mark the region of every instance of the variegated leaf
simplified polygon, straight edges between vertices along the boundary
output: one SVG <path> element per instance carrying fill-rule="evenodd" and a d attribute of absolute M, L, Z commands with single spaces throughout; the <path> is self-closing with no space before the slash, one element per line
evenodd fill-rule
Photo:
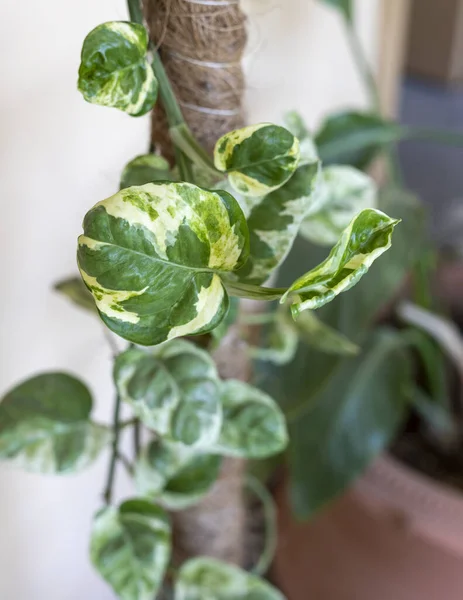
<path fill-rule="evenodd" d="M 292 301 L 291 308 L 294 318 L 303 310 L 319 308 L 332 300 L 339 294 L 353 287 L 368 270 L 372 263 L 390 247 L 393 230 L 399 221 L 391 218 L 379 210 L 371 209 L 365 209 L 357 215 L 343 233 L 338 243 L 334 246 L 326 260 L 293 283 L 280 300 L 283 304 L 290 294 Z"/>
<path fill-rule="evenodd" d="M 159 181 L 172 181 L 176 180 L 170 170 L 170 166 L 167 160 L 160 156 L 152 154 L 142 155 L 136 157 L 127 164 L 122 173 L 120 184 L 120 189 L 124 189 L 133 186 L 138 186 Z"/>
<path fill-rule="evenodd" d="M 74 377 L 65 373 L 46 373 L 34 377 L 20 384 L 6 394 L 0 403 L 0 459 L 10 459 L 30 471 L 42 473 L 74 473 L 87 467 L 95 460 L 105 445 L 109 444 L 111 437 L 109 429 L 89 421 L 92 404 L 91 394 L 86 386 Z"/>
<path fill-rule="evenodd" d="M 156 101 L 158 84 L 152 68 L 147 59 L 148 36 L 144 26 L 127 22 L 108 22 L 98 26 L 89 33 L 83 43 L 79 72 L 78 87 L 86 100 L 92 103 L 117 108 L 133 116 L 140 116 L 150 111 Z"/>
<path fill-rule="evenodd" d="M 219 455 L 196 452 L 180 444 L 174 444 L 159 440 L 155 440 L 143 449 L 135 466 L 135 481 L 138 494 L 155 500 L 170 510 L 182 510 L 198 502 L 209 490 L 217 478 L 220 469 L 221 459 Z"/>
<path fill-rule="evenodd" d="M 221 397 L 223 410 L 223 424 L 218 442 L 214 446 L 214 450 L 226 456 L 253 458 L 264 458 L 281 452 L 286 446 L 288 440 L 285 419 L 279 407 L 272 398 L 260 390 L 248 384 L 235 380 L 228 380 L 222 383 Z"/>
<path fill-rule="evenodd" d="M 133 342 L 145 345 L 154 345 L 175 337 L 208 332 L 220 323 L 228 309 L 228 297 L 219 275 L 239 269 L 246 259 L 249 249 L 249 233 L 243 213 L 233 197 L 223 191 L 211 192 L 186 183 L 151 184 L 126 189 L 99 203 L 87 213 L 84 222 L 84 234 L 79 238 L 78 261 L 83 280 L 92 292 L 102 319 L 112 331 Z"/>
<path fill-rule="evenodd" d="M 196 557 L 183 564 L 178 575 L 175 587 L 174 600 L 284 600 L 284 596 L 275 588 L 262 579 L 235 566 L 209 557 Z"/>
<path fill-rule="evenodd" d="M 131 405 L 135 413 L 145 425 L 170 440 L 194 447 L 208 447 L 217 440 L 222 422 L 222 411 L 220 401 L 220 383 L 215 365 L 209 354 L 186 340 L 175 340 L 150 351 L 130 349 L 119 355 L 115 362 L 114 379 L 122 399 Z"/>
<path fill-rule="evenodd" d="M 264 330 L 260 346 L 249 346 L 249 355 L 255 360 L 261 360 L 270 362 L 280 365 L 286 364 L 292 360 L 297 350 L 298 342 L 298 333 L 294 323 L 283 311 L 278 311 L 273 314 L 273 318 Z"/>
<path fill-rule="evenodd" d="M 282 127 L 266 123 L 247 127 L 229 132 L 219 139 L 215 147 L 214 156 L 215 165 L 218 170 L 229 174 L 230 182 L 234 189 L 246 196 L 263 196 L 283 185 L 292 175 L 298 166 L 299 156 L 299 141 L 288 131 Z"/>
<path fill-rule="evenodd" d="M 312 311 L 306 310 L 298 316 L 297 320 L 293 324 L 299 337 L 303 342 L 312 347 L 325 353 L 339 355 L 356 355 L 361 349 L 341 332 L 328 325 L 319 319 Z"/>
<path fill-rule="evenodd" d="M 111 506 L 102 509 L 95 515 L 91 536 L 90 554 L 93 565 L 112 588 L 120 600 L 153 600 L 160 589 L 171 553 L 171 535 L 169 521 L 163 509 L 145 500 L 136 498 L 125 502 L 116 508 Z"/>
<path fill-rule="evenodd" d="M 319 159 L 316 146 L 311 134 L 301 115 L 295 111 L 291 111 L 284 115 L 284 121 L 287 128 L 299 141 L 300 149 L 300 155 L 299 166 L 312 163 Z"/>
<path fill-rule="evenodd" d="M 315 197 L 319 173 L 319 162 L 316 158 L 312 163 L 300 167 L 286 184 L 269 194 L 253 207 L 248 218 L 248 225 L 250 237 L 250 255 L 246 263 L 237 274 L 240 280 L 251 283 L 261 284 L 268 278 L 272 271 L 282 263 L 290 250 L 305 215 L 310 208 Z"/>
<path fill-rule="evenodd" d="M 319 210 L 315 212 L 310 211 L 300 229 L 301 235 L 310 241 L 322 245 L 331 245 L 336 243 L 343 231 L 360 211 L 367 208 L 377 208 L 377 187 L 372 178 L 357 169 L 347 166 L 333 166 L 323 169 L 321 180 L 317 188 L 317 194 L 316 206 Z"/>

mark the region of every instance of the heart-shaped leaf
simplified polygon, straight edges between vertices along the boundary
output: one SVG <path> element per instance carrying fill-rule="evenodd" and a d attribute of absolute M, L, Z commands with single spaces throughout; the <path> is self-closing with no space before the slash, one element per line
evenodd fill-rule
<path fill-rule="evenodd" d="M 28 470 L 43 473 L 73 473 L 84 469 L 94 461 L 103 447 L 110 442 L 110 434 L 107 428 L 93 423 L 89 419 L 92 406 L 91 394 L 84 384 L 70 375 L 63 373 L 46 373 L 34 377 L 20 384 L 6 394 L 0 403 L 0 459 L 12 459 Z"/>
<path fill-rule="evenodd" d="M 216 144 L 214 154 L 214 161 L 216 168 L 220 171 L 228 173 L 230 182 L 234 189 L 246 196 L 263 196 L 284 184 L 292 175 L 298 166 L 299 154 L 299 142 L 289 131 L 282 127 L 265 123 L 232 131 L 220 138 Z"/>
<path fill-rule="evenodd" d="M 78 88 L 88 102 L 120 109 L 133 116 L 140 116 L 150 111 L 156 101 L 158 84 L 151 66 L 146 57 L 148 42 L 147 32 L 142 25 L 126 22 L 108 22 L 98 26 L 89 33 L 83 43 L 79 73 Z"/>
<path fill-rule="evenodd" d="M 182 340 L 176 340 L 150 351 L 130 349 L 117 357 L 114 370 L 114 379 L 122 399 L 131 405 L 135 413 L 147 427 L 151 428 L 160 435 L 189 446 L 208 447 L 216 441 L 220 431 L 222 420 L 219 380 L 215 364 L 208 354 L 189 342 Z"/>
<path fill-rule="evenodd" d="M 235 380 L 228 380 L 222 383 L 221 397 L 223 410 L 223 423 L 219 440 L 214 446 L 214 450 L 224 455 L 229 456 L 252 458 L 264 458 L 281 452 L 285 447 L 288 440 L 285 419 L 280 409 L 272 398 L 260 390 L 248 384 Z"/>
<path fill-rule="evenodd" d="M 282 297 L 281 302 L 285 301 L 289 294 L 298 293 L 291 306 L 292 313 L 296 317 L 303 310 L 318 308 L 329 302 L 339 294 L 353 287 L 368 270 L 372 263 L 390 247 L 393 230 L 399 221 L 391 218 L 379 210 L 371 209 L 365 209 L 357 215 L 343 233 L 338 243 L 334 246 L 326 260 L 293 283 Z"/>
<path fill-rule="evenodd" d="M 93 565 L 112 588 L 120 600 L 153 600 L 161 586 L 170 556 L 171 548 L 171 537 L 169 521 L 164 511 L 159 507 L 142 499 L 133 499 L 125 502 L 118 507 L 106 507 L 95 515 L 91 536 L 90 554 Z"/>
<path fill-rule="evenodd" d="M 219 473 L 221 462 L 221 457 L 217 455 L 194 452 L 182 445 L 169 443 L 156 439 L 143 449 L 137 461 L 135 468 L 135 481 L 138 493 L 149 498 L 154 499 L 170 510 L 182 510 L 198 502 L 209 490 L 216 480 Z"/>
<path fill-rule="evenodd" d="M 143 185 L 154 182 L 161 181 L 174 181 L 175 179 L 170 170 L 170 166 L 167 160 L 160 156 L 152 154 L 137 156 L 126 165 L 121 176 L 120 189 L 124 189 L 130 187 Z"/>
<path fill-rule="evenodd" d="M 248 260 L 238 273 L 240 280 L 259 284 L 265 281 L 274 269 L 281 265 L 290 250 L 305 215 L 310 208 L 316 194 L 315 191 L 319 177 L 319 162 L 316 158 L 313 162 L 300 167 L 286 184 L 269 194 L 253 207 L 248 218 L 248 224 L 250 235 L 250 255 Z"/>
<path fill-rule="evenodd" d="M 220 323 L 228 309 L 228 297 L 219 275 L 238 269 L 247 258 L 249 245 L 247 224 L 238 203 L 227 193 L 222 191 L 212 192 L 187 183 L 151 184 L 126 189 L 99 203 L 87 213 L 84 222 L 84 234 L 79 238 L 78 261 L 82 277 L 93 294 L 102 319 L 112 331 L 133 342 L 145 345 L 153 345 L 176 337 L 207 332 Z"/>
<path fill-rule="evenodd" d="M 284 596 L 275 588 L 260 578 L 237 567 L 212 558 L 204 557 L 198 557 L 185 562 L 179 572 L 175 587 L 175 600 L 278 600 L 284 600 Z"/>

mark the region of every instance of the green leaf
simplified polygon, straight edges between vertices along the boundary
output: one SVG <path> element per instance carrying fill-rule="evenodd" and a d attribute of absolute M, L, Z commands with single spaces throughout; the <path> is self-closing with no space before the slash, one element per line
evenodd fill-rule
<path fill-rule="evenodd" d="M 274 269 L 281 265 L 290 250 L 305 215 L 311 207 L 316 195 L 315 191 L 319 177 L 319 161 L 315 159 L 313 163 L 299 167 L 291 179 L 283 186 L 269 194 L 253 207 L 248 218 L 248 225 L 250 236 L 250 255 L 248 260 L 237 274 L 241 281 L 260 284 L 266 280 Z"/>
<path fill-rule="evenodd" d="M 128 340 L 142 345 L 154 345 L 176 337 L 209 332 L 219 324 L 227 312 L 229 299 L 219 276 L 239 268 L 247 258 L 249 245 L 247 224 L 238 203 L 228 193 L 207 191 L 188 183 L 151 184 L 128 188 L 101 202 L 88 212 L 84 220 L 84 234 L 79 238 L 78 261 L 82 278 L 92 292 L 102 319 L 111 330 Z"/>
<path fill-rule="evenodd" d="M 263 196 L 283 185 L 292 175 L 298 166 L 299 154 L 299 141 L 288 131 L 282 127 L 265 123 L 229 132 L 219 139 L 214 149 L 214 161 L 216 168 L 220 171 L 228 173 L 230 182 L 234 189 L 246 196 Z"/>
<path fill-rule="evenodd" d="M 291 309 L 294 317 L 304 310 L 310 310 L 318 308 L 331 301 L 339 294 L 353 287 L 368 270 L 372 263 L 382 254 L 390 248 L 393 229 L 399 221 L 392 219 L 380 211 L 372 209 L 366 209 L 359 213 L 352 221 L 330 253 L 327 259 L 318 266 L 294 282 L 282 297 L 281 302 L 285 301 L 289 294 L 298 292 L 298 297 L 292 302 Z"/>
<path fill-rule="evenodd" d="M 184 563 L 179 572 L 175 587 L 175 600 L 284 600 L 284 596 L 275 588 L 260 578 L 237 567 L 212 558 L 204 557 L 196 557 Z"/>
<path fill-rule="evenodd" d="M 410 396 L 411 372 L 404 341 L 399 336 L 387 331 L 381 331 L 374 334 L 360 356 L 352 360 L 344 360 L 322 392 L 314 398 L 306 414 L 295 418 L 291 425 L 290 432 L 291 497 L 293 508 L 299 517 L 309 517 L 344 491 L 347 487 L 393 439 L 404 419 Z"/>
<path fill-rule="evenodd" d="M 362 210 L 377 207 L 377 190 L 376 185 L 372 178 L 360 171 L 348 166 L 334 166 L 323 169 L 321 179 L 316 192 L 317 199 L 315 203 L 317 210 L 311 211 L 302 224 L 300 231 L 301 235 L 312 242 L 322 245 L 331 245 L 336 243 L 353 218 Z"/>
<path fill-rule="evenodd" d="M 299 166 L 306 164 L 312 163 L 319 159 L 317 150 L 313 139 L 310 132 L 305 123 L 301 115 L 295 111 L 290 111 L 284 115 L 284 121 L 287 128 L 299 141 L 300 147 L 300 157 Z"/>
<path fill-rule="evenodd" d="M 68 298 L 72 302 L 78 306 L 91 312 L 97 314 L 96 306 L 91 293 L 85 285 L 80 277 L 72 277 L 61 281 L 55 284 L 54 289 Z"/>
<path fill-rule="evenodd" d="M 89 419 L 92 406 L 91 394 L 86 386 L 74 377 L 64 373 L 46 373 L 34 377 L 23 382 L 8 392 L 0 403 L 0 459 L 11 459 L 30 471 L 44 473 L 74 473 L 87 467 L 96 459 L 103 447 L 110 443 L 110 433 L 105 427 L 92 423 Z"/>
<path fill-rule="evenodd" d="M 139 494 L 158 501 L 162 505 L 171 510 L 182 510 L 198 502 L 209 490 L 217 479 L 220 469 L 221 457 L 217 455 L 194 452 L 179 444 L 174 444 L 159 440 L 155 440 L 143 449 L 137 461 L 135 468 L 135 483 Z"/>
<path fill-rule="evenodd" d="M 222 383 L 221 397 L 223 410 L 223 423 L 219 440 L 214 446 L 214 450 L 224 455 L 229 456 L 252 458 L 265 458 L 281 451 L 286 447 L 288 439 L 284 416 L 278 406 L 271 397 L 260 390 L 248 384 L 235 380 L 228 380 Z"/>
<path fill-rule="evenodd" d="M 142 499 L 133 499 L 125 502 L 118 507 L 105 507 L 95 515 L 91 536 L 90 556 L 94 566 L 121 600 L 152 600 L 160 590 L 171 552 L 171 537 L 169 521 L 164 511 L 159 507 Z"/>
<path fill-rule="evenodd" d="M 362 170 L 367 169 L 375 158 L 391 143 L 399 141 L 403 135 L 402 128 L 394 122 L 388 121 L 375 114 L 356 112 L 342 112 L 328 117 L 324 122 L 315 136 L 315 141 L 321 160 L 326 164 L 341 164 L 350 165 Z"/>
<path fill-rule="evenodd" d="M 353 20 L 353 12 L 354 14 L 353 0 L 321 0 L 322 2 L 335 8 L 341 12 L 344 18 L 350 22 L 354 21 Z"/>
<path fill-rule="evenodd" d="M 137 349 L 130 349 L 119 355 L 115 362 L 114 379 L 122 399 L 131 405 L 136 415 L 148 427 L 173 441 L 196 447 L 207 447 L 216 442 L 222 423 L 219 380 L 215 364 L 208 354 L 193 344 L 184 340 L 176 340 L 158 348 L 148 351 Z"/>
<path fill-rule="evenodd" d="M 170 170 L 170 166 L 167 160 L 160 156 L 151 154 L 136 157 L 127 164 L 122 173 L 120 184 L 120 189 L 124 189 L 130 187 L 143 185 L 149 183 L 160 181 L 173 181 L 174 178 Z"/>
<path fill-rule="evenodd" d="M 355 344 L 345 335 L 321 321 L 312 311 L 305 311 L 300 314 L 295 323 L 296 329 L 300 339 L 308 345 L 324 353 L 339 355 L 352 355 L 357 354 L 361 349 Z"/>
<path fill-rule="evenodd" d="M 98 26 L 89 33 L 83 43 L 79 73 L 78 88 L 86 101 L 97 104 L 117 108 L 133 116 L 140 116 L 150 111 L 157 98 L 158 83 L 146 56 L 148 44 L 148 36 L 144 26 L 127 22 L 108 22 Z"/>

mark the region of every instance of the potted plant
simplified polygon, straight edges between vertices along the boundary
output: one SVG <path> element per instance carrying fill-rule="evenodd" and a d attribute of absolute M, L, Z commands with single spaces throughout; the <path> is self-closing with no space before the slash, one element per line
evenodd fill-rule
<path fill-rule="evenodd" d="M 91 416 L 94 400 L 86 384 L 70 373 L 50 372 L 35 375 L 6 392 L 0 403 L 0 458 L 40 473 L 75 473 L 91 464 L 106 447 L 110 450 L 107 478 L 102 486 L 103 506 L 95 513 L 89 550 L 93 565 L 121 600 L 144 600 L 160 594 L 180 600 L 188 598 L 283 598 L 281 592 L 264 579 L 273 553 L 273 502 L 257 478 L 246 480 L 242 465 L 246 459 L 263 459 L 282 453 L 288 442 L 285 417 L 271 395 L 245 381 L 247 375 L 240 368 L 235 376 L 218 369 L 214 356 L 227 366 L 244 352 L 241 345 L 226 345 L 239 337 L 248 317 L 238 317 L 239 298 L 282 304 L 281 325 L 293 341 L 301 333 L 324 347 L 328 334 L 349 344 L 339 333 L 328 329 L 310 312 L 306 320 L 289 321 L 323 306 L 358 283 L 376 259 L 389 249 L 397 219 L 369 205 L 373 182 L 352 168 L 325 176 L 314 144 L 298 119 L 293 117 L 288 128 L 266 123 L 234 128 L 216 136 L 213 155 L 203 147 L 182 113 L 204 108 L 214 117 L 230 116 L 231 108 L 214 109 L 188 102 L 174 88 L 166 72 L 169 51 L 160 56 L 161 35 L 152 10 L 165 4 L 146 2 L 146 17 L 139 0 L 128 0 L 129 20 L 98 24 L 83 41 L 78 88 L 88 102 L 119 109 L 134 117 L 151 112 L 159 94 L 163 113 L 156 109 L 154 123 L 166 119 L 170 141 L 165 145 L 154 139 L 152 151 L 131 161 L 123 170 L 119 191 L 88 209 L 78 241 L 79 277 L 59 283 L 57 289 L 104 322 L 113 355 L 114 411 L 111 425 L 97 423 Z M 344 213 L 331 251 L 325 251 L 322 261 L 284 287 L 272 288 L 263 284 L 284 262 L 304 219 L 330 204 L 338 189 L 361 178 L 358 203 Z M 239 536 L 231 549 L 228 543 L 238 519 L 225 534 L 220 510 L 227 501 L 235 509 L 245 483 L 264 506 L 269 535 L 255 565 L 245 565 Z M 134 481 L 134 496 L 121 502 L 114 498 L 114 481 L 118 468 L 125 468 Z M 200 6 L 198 15 L 210 20 L 212 10 L 219 8 L 223 19 L 224 1 L 196 0 L 185 4 Z M 126 457 L 120 446 L 121 431 L 133 430 L 134 456 Z M 191 65 L 205 59 L 182 55 L 179 59 Z M 121 418 L 122 404 L 132 411 L 130 419 Z"/>
<path fill-rule="evenodd" d="M 402 219 L 391 250 L 381 262 L 381 272 L 373 272 L 349 293 L 317 312 L 322 322 L 347 338 L 325 346 L 325 355 L 315 348 L 310 338 L 299 344 L 295 357 L 278 370 L 261 365 L 261 382 L 279 401 L 289 421 L 289 483 L 280 484 L 277 496 L 281 507 L 280 542 L 273 574 L 289 598 L 337 598 L 363 600 L 369 598 L 434 598 L 439 594 L 452 600 L 460 597 L 463 582 L 460 569 L 463 563 L 463 498 L 461 494 L 461 375 L 463 348 L 455 299 L 455 288 L 451 298 L 440 290 L 442 264 L 425 235 L 425 214 L 420 202 L 399 185 L 391 143 L 413 137 L 460 143 L 462 134 L 405 128 L 381 118 L 376 103 L 370 113 L 347 112 L 328 117 L 313 138 L 325 163 L 343 163 L 367 170 L 379 153 L 385 154 L 389 167 L 388 181 L 378 198 L 378 206 Z M 359 203 L 359 195 L 341 192 L 300 227 L 307 241 L 298 240 L 278 283 L 283 283 L 302 255 L 316 257 L 353 201 Z M 354 33 L 352 5 L 338 2 L 351 40 Z M 362 55 L 359 61 L 374 103 L 377 96 L 373 78 Z M 325 167 L 326 177 L 338 167 Z M 357 59 L 360 46 L 354 41 Z M 293 516 L 309 521 L 304 525 Z M 444 280 L 450 279 L 447 267 Z"/>

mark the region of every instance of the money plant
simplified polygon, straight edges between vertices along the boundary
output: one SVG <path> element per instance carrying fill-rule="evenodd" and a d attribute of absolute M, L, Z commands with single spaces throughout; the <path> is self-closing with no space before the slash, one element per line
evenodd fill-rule
<path fill-rule="evenodd" d="M 127 341 L 126 348 L 114 355 L 113 377 L 115 390 L 114 419 L 110 425 L 95 422 L 91 415 L 94 400 L 88 386 L 71 374 L 57 372 L 38 374 L 8 391 L 0 404 L 0 457 L 39 473 L 73 474 L 89 466 L 105 448 L 111 449 L 108 476 L 103 492 L 104 503 L 94 517 L 89 550 L 93 565 L 121 600 L 153 600 L 167 583 L 175 600 L 236 599 L 281 600 L 281 593 L 264 580 L 262 567 L 251 572 L 202 555 L 180 564 L 172 563 L 169 512 L 184 510 L 202 500 L 217 479 L 223 457 L 266 459 L 284 451 L 289 441 L 284 413 L 270 394 L 246 382 L 221 378 L 211 353 L 231 327 L 242 329 L 266 319 L 257 312 L 240 318 L 239 299 L 274 303 L 277 327 L 271 340 L 258 347 L 249 346 L 249 355 L 261 358 L 266 355 L 279 362 L 292 355 L 299 338 L 320 348 L 336 346 L 344 353 L 355 351 L 353 343 L 320 321 L 314 312 L 354 286 L 391 244 L 392 233 L 398 221 L 376 208 L 376 190 L 371 178 L 350 166 L 323 166 L 312 138 L 297 115 L 290 115 L 286 127 L 266 122 L 232 131 L 217 140 L 213 157 L 200 146 L 184 120 L 158 54 L 146 31 L 139 2 L 129 1 L 129 20 L 103 23 L 92 29 L 83 42 L 77 86 L 86 101 L 121 110 L 134 117 L 148 113 L 159 97 L 166 111 L 176 158 L 174 166 L 156 154 L 137 155 L 123 170 L 119 190 L 88 209 L 78 241 L 77 260 L 81 277 L 60 283 L 58 289 L 102 320 L 109 333 Z M 301 229 L 309 237 L 332 245 L 318 265 L 305 256 L 294 279 L 280 288 L 266 283 L 278 269 L 285 273 L 285 259 Z M 113 499 L 113 480 L 120 465 L 133 476 L 135 495 L 117 506 Z M 121 430 L 143 426 L 147 444 L 137 448 L 134 457 L 124 456 L 119 444 Z M 132 410 L 132 418 L 121 421 L 121 404 Z"/>

